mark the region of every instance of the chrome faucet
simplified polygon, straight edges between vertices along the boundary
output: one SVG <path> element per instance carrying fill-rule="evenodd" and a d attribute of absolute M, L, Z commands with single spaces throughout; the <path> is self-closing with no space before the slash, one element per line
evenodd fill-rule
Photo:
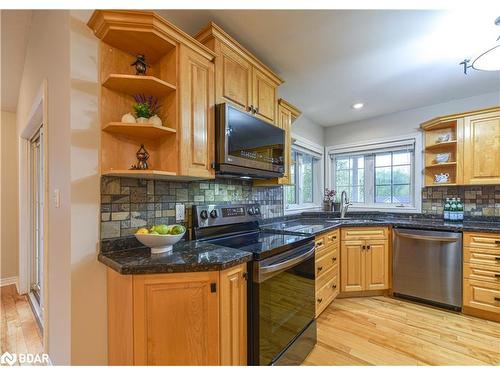
<path fill-rule="evenodd" d="M 349 206 L 353 204 L 351 203 L 350 203 L 347 196 L 347 193 L 344 189 L 341 194 L 340 211 L 341 215 L 340 216 L 341 219 L 344 219 L 347 212 Z"/>

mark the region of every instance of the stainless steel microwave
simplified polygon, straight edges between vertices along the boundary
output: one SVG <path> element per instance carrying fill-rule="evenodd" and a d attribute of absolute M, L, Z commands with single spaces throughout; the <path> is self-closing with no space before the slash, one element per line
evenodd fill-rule
<path fill-rule="evenodd" d="M 251 178 L 258 179 L 277 177 L 282 177 L 284 172 L 284 155 L 285 131 L 252 115 L 226 103 L 217 105 L 216 112 L 216 157 L 215 168 L 218 175 L 229 177 Z"/>

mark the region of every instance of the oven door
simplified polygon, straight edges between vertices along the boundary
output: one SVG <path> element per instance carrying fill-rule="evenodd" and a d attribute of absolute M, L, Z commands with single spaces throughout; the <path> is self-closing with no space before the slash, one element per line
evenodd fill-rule
<path fill-rule="evenodd" d="M 252 274 L 252 282 L 253 310 L 251 334 L 253 338 L 252 347 L 253 351 L 251 360 L 253 364 L 266 365 L 273 364 L 295 340 L 310 324 L 314 320 L 315 310 L 315 292 L 314 243 L 312 242 L 290 251 L 254 263 Z M 309 348 L 304 356 L 308 354 Z"/>
<path fill-rule="evenodd" d="M 284 147 L 285 135 L 284 130 L 277 127 L 225 103 L 217 106 L 217 121 L 218 131 L 216 139 L 217 143 L 217 167 L 219 174 L 243 174 L 255 177 L 278 177 L 283 175 L 284 169 Z"/>

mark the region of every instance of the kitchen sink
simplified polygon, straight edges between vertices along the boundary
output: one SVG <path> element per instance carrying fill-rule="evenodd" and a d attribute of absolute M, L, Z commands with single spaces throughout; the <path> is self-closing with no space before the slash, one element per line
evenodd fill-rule
<path fill-rule="evenodd" d="M 376 219 L 358 219 L 347 217 L 345 218 L 340 218 L 328 220 L 326 220 L 327 223 L 331 223 L 334 224 L 349 221 L 347 222 L 354 223 L 366 223 L 379 222 L 384 220 Z"/>

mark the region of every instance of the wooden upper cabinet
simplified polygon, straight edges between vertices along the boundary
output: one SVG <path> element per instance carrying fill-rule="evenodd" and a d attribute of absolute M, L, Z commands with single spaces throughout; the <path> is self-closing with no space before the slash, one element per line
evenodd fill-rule
<path fill-rule="evenodd" d="M 198 272 L 193 273 L 150 275 L 134 276 L 133 284 L 134 314 L 134 365 L 219 365 L 219 298 L 217 288 L 219 272 Z"/>
<path fill-rule="evenodd" d="M 252 101 L 251 95 L 252 85 L 252 69 L 251 64 L 228 46 L 221 44 L 220 49 L 219 61 L 217 63 L 217 82 L 216 91 L 218 96 L 246 111 L 249 108 Z"/>
<path fill-rule="evenodd" d="M 471 116 L 464 117 L 464 184 L 500 184 L 500 111 Z"/>
<path fill-rule="evenodd" d="M 212 22 L 194 36 L 199 41 L 216 53 L 215 64 L 215 99 L 216 103 L 228 102 L 241 108 L 268 122 L 276 124 L 277 120 L 277 88 L 284 81 L 279 77 L 233 38 Z"/>
<path fill-rule="evenodd" d="M 180 80 L 181 84 L 181 106 L 182 110 L 181 117 L 179 157 L 181 175 L 203 178 L 214 178 L 215 174 L 210 164 L 214 161 L 214 67 L 212 62 L 190 49 L 181 47 Z"/>
<path fill-rule="evenodd" d="M 224 366 L 242 366 L 247 364 L 247 287 L 246 264 L 242 264 L 220 272 L 220 320 L 221 324 L 220 329 L 220 364 Z"/>
<path fill-rule="evenodd" d="M 252 81 L 253 85 L 253 99 L 252 101 L 256 116 L 270 122 L 275 123 L 276 114 L 277 88 L 276 84 L 258 69 L 253 67 L 253 77 Z"/>

